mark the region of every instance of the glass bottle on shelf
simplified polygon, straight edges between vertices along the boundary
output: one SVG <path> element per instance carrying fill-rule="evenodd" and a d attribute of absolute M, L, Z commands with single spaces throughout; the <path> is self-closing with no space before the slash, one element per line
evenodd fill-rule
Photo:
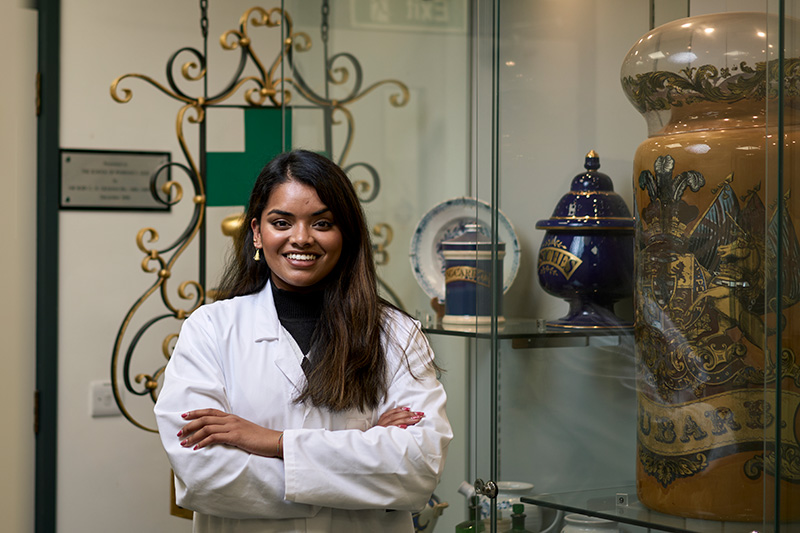
<path fill-rule="evenodd" d="M 455 528 L 455 533 L 481 532 L 485 530 L 485 526 L 482 520 L 478 520 L 479 502 L 479 497 L 475 495 L 470 498 L 469 513 L 469 520 L 457 524 Z"/>
<path fill-rule="evenodd" d="M 532 533 L 530 530 L 526 529 L 525 522 L 526 515 L 524 512 L 524 504 L 513 504 L 512 508 L 511 521 L 512 525 L 510 529 L 504 530 L 508 532 L 527 533 Z"/>

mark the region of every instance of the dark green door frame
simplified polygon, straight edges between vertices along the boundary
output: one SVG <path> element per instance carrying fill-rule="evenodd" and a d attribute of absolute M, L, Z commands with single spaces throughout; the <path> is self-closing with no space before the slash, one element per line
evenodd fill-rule
<path fill-rule="evenodd" d="M 60 0 L 38 0 L 38 51 L 39 97 L 37 127 L 37 195 L 36 324 L 36 412 L 35 489 L 35 532 L 40 533 L 56 532 L 56 510 L 58 367 L 58 326 L 59 190 L 59 152 Z"/>

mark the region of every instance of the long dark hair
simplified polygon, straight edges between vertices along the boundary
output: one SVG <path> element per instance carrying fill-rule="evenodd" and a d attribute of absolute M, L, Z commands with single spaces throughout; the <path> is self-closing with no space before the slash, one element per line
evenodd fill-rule
<path fill-rule="evenodd" d="M 241 230 L 234 240 L 234 250 L 220 284 L 216 299 L 224 299 L 260 292 L 271 275 L 265 260 L 255 261 L 251 220 L 259 220 L 273 190 L 281 184 L 293 180 L 313 187 L 321 200 L 331 211 L 335 223 L 342 233 L 343 249 L 337 265 L 324 281 L 323 311 L 314 333 L 311 350 L 314 355 L 315 366 L 308 376 L 308 384 L 295 400 L 337 411 L 354 408 L 363 409 L 377 407 L 387 393 L 385 349 L 381 341 L 383 318 L 386 307 L 394 307 L 379 296 L 371 243 L 364 213 L 352 183 L 340 167 L 324 156 L 306 150 L 294 150 L 277 156 L 262 169 L 253 188 Z"/>

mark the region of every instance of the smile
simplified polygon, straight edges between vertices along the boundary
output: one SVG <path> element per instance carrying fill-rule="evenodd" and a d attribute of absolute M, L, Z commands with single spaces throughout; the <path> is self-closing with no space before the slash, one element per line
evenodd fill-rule
<path fill-rule="evenodd" d="M 312 254 L 302 253 L 289 253 L 284 256 L 291 260 L 302 261 L 311 261 L 316 259 L 316 255 Z"/>

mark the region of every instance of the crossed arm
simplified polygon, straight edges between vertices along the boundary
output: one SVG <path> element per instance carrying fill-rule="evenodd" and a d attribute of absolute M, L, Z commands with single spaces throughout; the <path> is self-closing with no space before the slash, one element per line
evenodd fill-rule
<path fill-rule="evenodd" d="M 249 453 L 266 457 L 284 457 L 281 442 L 282 432 L 274 429 L 266 428 L 237 416 L 215 409 L 201 409 L 187 412 L 180 416 L 188 422 L 177 433 L 182 446 L 196 450 L 215 444 L 224 444 L 241 449 Z M 407 407 L 396 407 L 382 414 L 376 425 L 385 427 L 396 426 L 403 429 L 416 424 L 424 417 L 424 413 L 411 410 Z"/>

